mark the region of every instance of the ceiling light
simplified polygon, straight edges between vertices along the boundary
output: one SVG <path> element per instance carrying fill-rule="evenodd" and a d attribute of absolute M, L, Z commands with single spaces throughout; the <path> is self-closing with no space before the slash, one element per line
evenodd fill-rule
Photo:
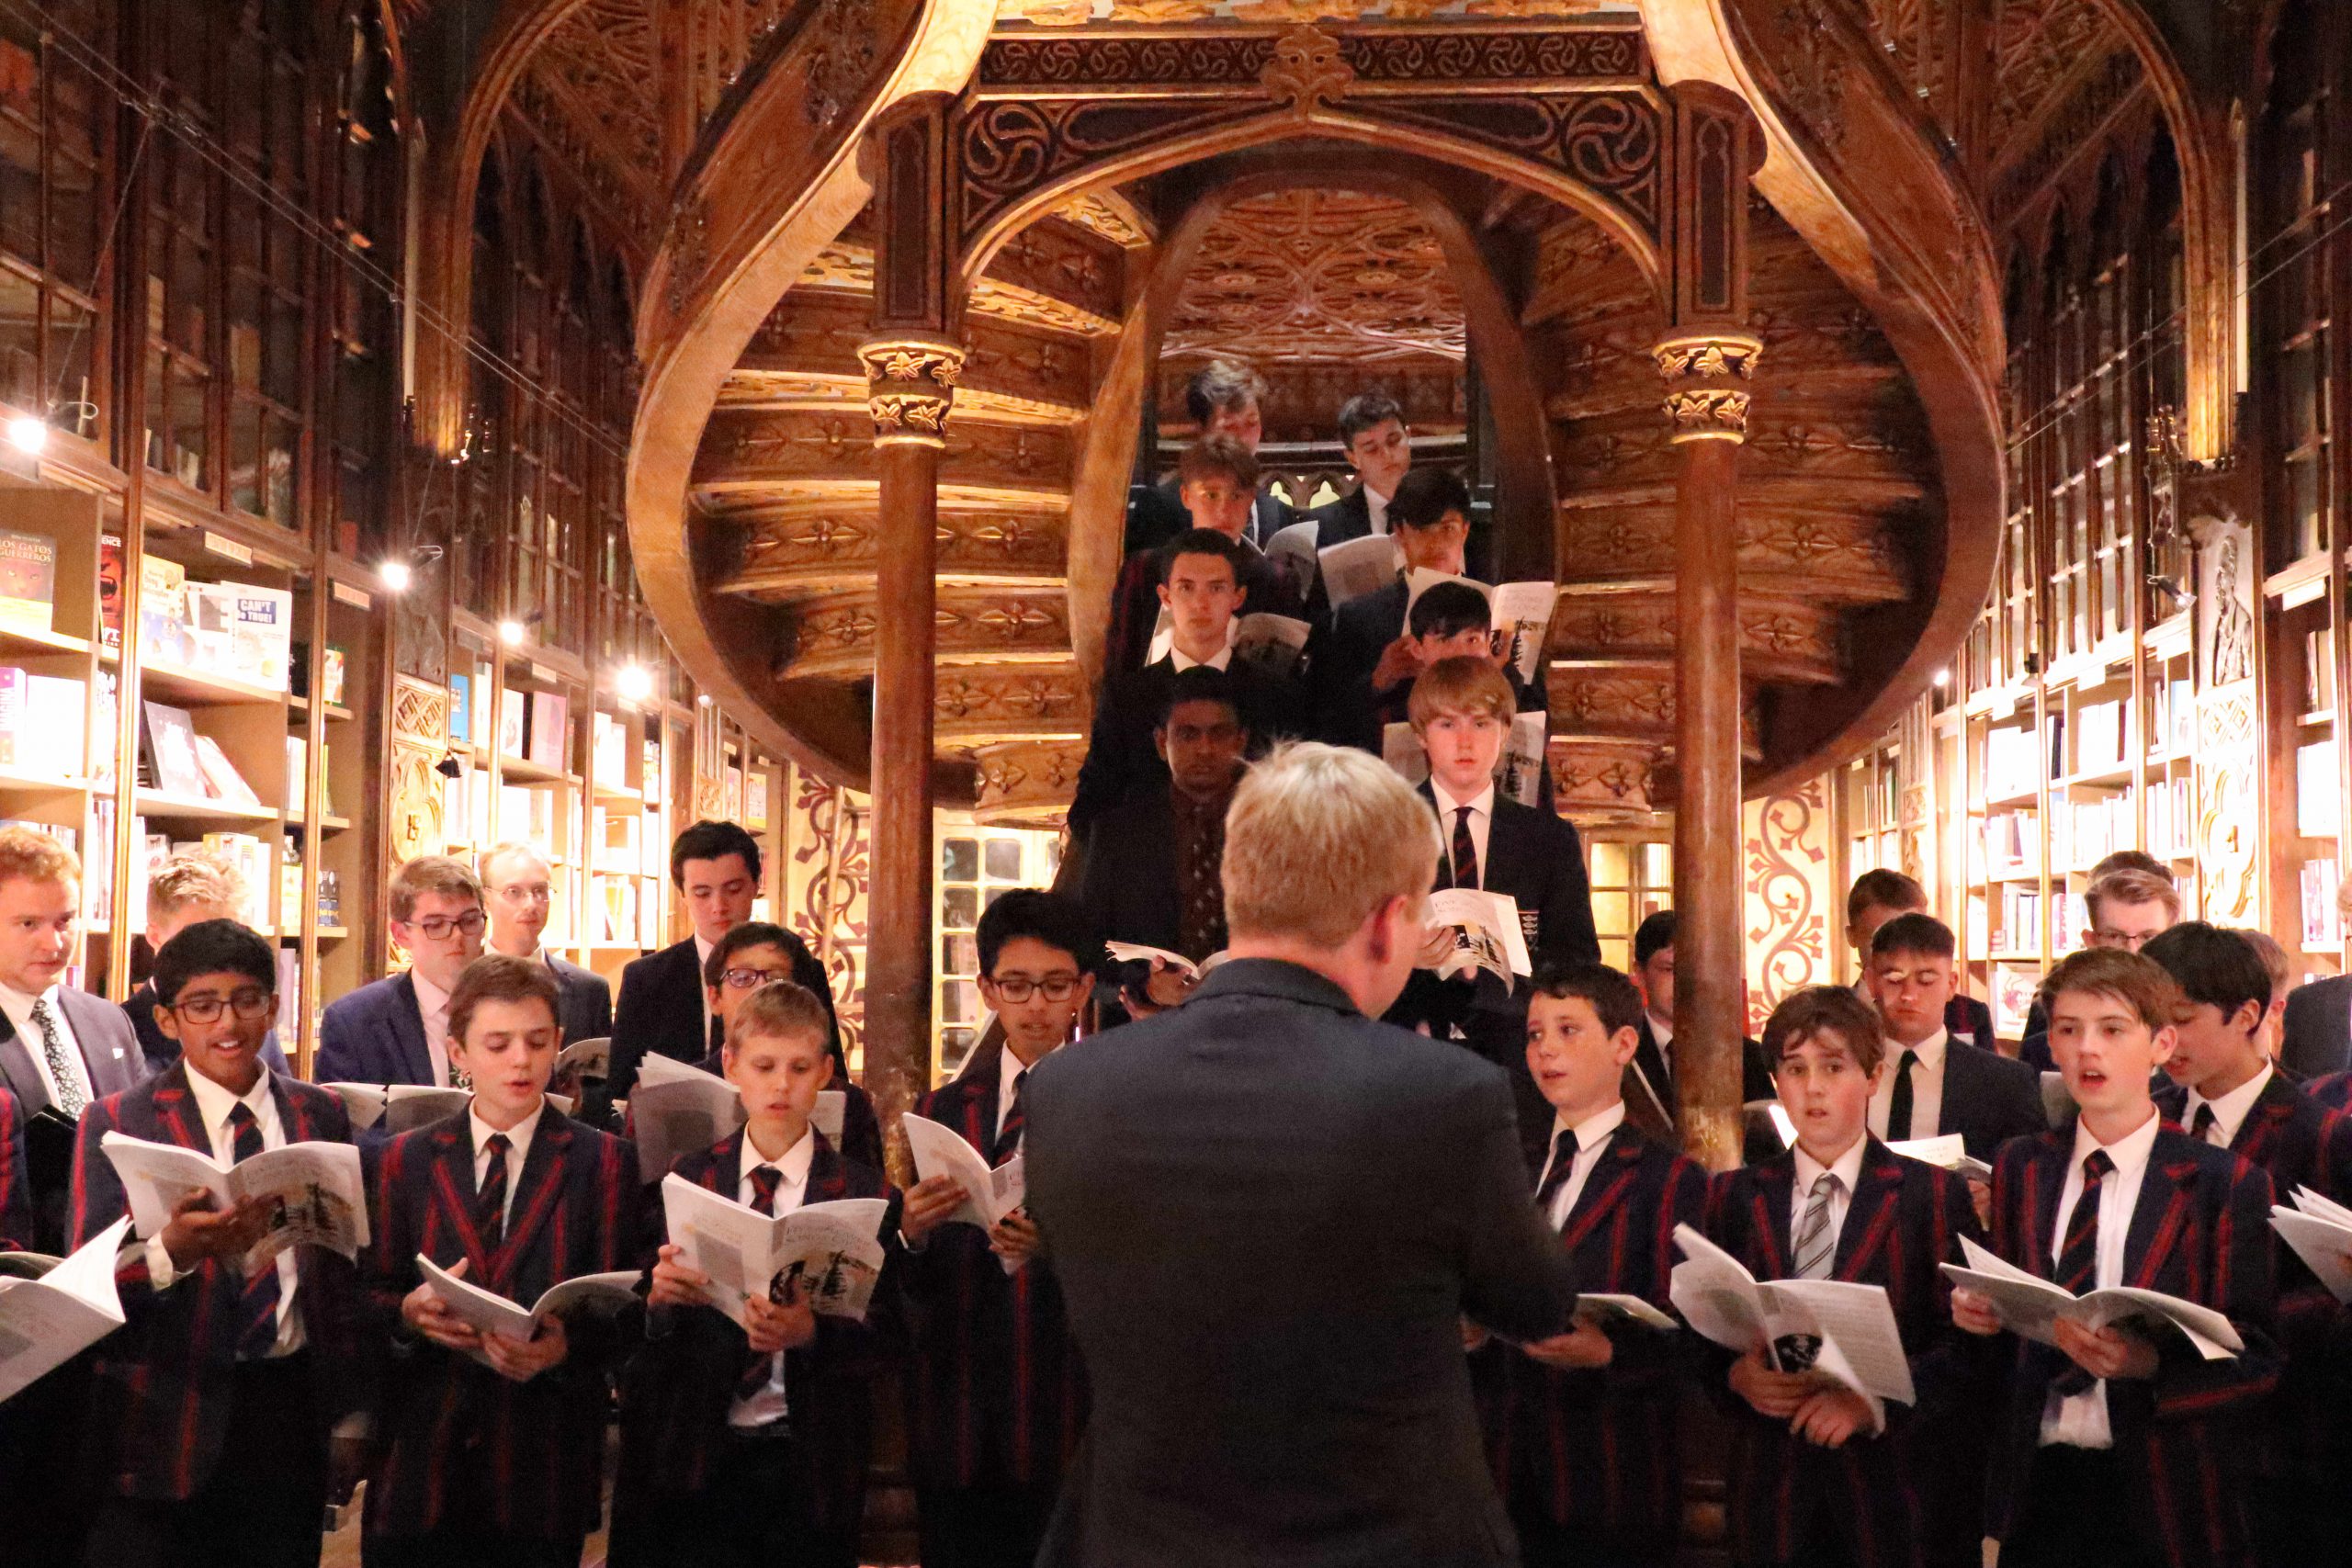
<path fill-rule="evenodd" d="M 652 676 L 643 666 L 632 663 L 622 668 L 616 676 L 616 685 L 620 695 L 624 700 L 633 703 L 641 703 L 650 696 L 653 687 Z"/>
<path fill-rule="evenodd" d="M 17 450 L 28 455 L 38 456 L 45 449 L 51 431 L 45 421 L 29 415 L 18 415 L 8 420 L 6 429 L 7 439 Z"/>
<path fill-rule="evenodd" d="M 379 581 L 385 589 L 395 593 L 404 592 L 412 583 L 412 571 L 408 562 L 398 559 L 387 559 L 381 563 L 379 569 Z"/>
<path fill-rule="evenodd" d="M 525 640 L 526 629 L 524 624 L 517 620 L 509 619 L 500 622 L 499 632 L 502 642 L 509 648 L 519 648 Z"/>

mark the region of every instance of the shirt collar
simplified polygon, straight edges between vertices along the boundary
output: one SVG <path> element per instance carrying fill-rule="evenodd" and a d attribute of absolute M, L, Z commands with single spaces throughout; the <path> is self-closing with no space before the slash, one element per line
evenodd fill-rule
<path fill-rule="evenodd" d="M 1449 829 L 1457 810 L 1465 805 L 1477 816 L 1491 819 L 1496 790 L 1491 783 L 1476 796 L 1467 799 L 1456 799 L 1432 776 L 1430 781 L 1431 792 L 1443 825 Z"/>
<path fill-rule="evenodd" d="M 413 968 L 409 972 L 417 993 L 421 1014 L 446 1014 L 450 1001 L 450 994 L 432 982 L 419 970 Z"/>
<path fill-rule="evenodd" d="M 1196 667 L 1205 667 L 1222 671 L 1228 670 L 1233 656 L 1230 642 L 1211 658 L 1204 660 L 1193 660 L 1171 644 L 1168 654 L 1173 668 L 1178 672 Z"/>
<path fill-rule="evenodd" d="M 1016 1079 L 1028 1071 L 1028 1065 L 1023 1063 L 1015 1053 L 1007 1045 L 1001 1050 L 999 1083 L 999 1115 L 1002 1116 L 1004 1108 L 1009 1105 L 1014 1091 Z"/>
<path fill-rule="evenodd" d="M 2198 1107 L 2208 1102 L 2212 1105 L 2216 1121 L 2221 1125 L 2226 1139 L 2233 1141 L 2237 1132 L 2273 1075 L 2273 1068 L 2266 1064 L 2255 1076 L 2238 1088 L 2210 1101 L 2192 1089 L 2188 1096 L 2184 1114 L 2185 1121 L 2193 1122 Z"/>
<path fill-rule="evenodd" d="M 716 943 L 704 940 L 697 931 L 693 937 L 696 956 L 696 970 L 698 980 L 707 966 L 709 956 Z"/>
<path fill-rule="evenodd" d="M 1824 1170 L 1838 1177 L 1842 1191 L 1849 1198 L 1856 1192 L 1860 1170 L 1871 1140 L 1866 1134 L 1857 1137 L 1853 1145 L 1830 1166 L 1824 1168 L 1800 1145 L 1792 1147 L 1796 1170 L 1796 1191 L 1808 1194 Z"/>
<path fill-rule="evenodd" d="M 741 1148 L 741 1168 L 746 1175 L 762 1165 L 771 1166 L 778 1171 L 782 1185 L 792 1188 L 805 1187 L 811 1167 L 817 1141 L 813 1120 L 804 1130 L 802 1136 L 780 1157 L 771 1160 L 762 1158 L 746 1131 Z"/>
<path fill-rule="evenodd" d="M 1662 1050 L 1669 1046 L 1673 1038 L 1673 1030 L 1671 1021 L 1662 1021 L 1645 1010 L 1644 1016 L 1651 1033 L 1654 1043 Z"/>
<path fill-rule="evenodd" d="M 2163 1120 L 2152 1105 L 2146 1122 L 2134 1132 L 2110 1145 L 2101 1145 L 2086 1122 L 2078 1118 L 2072 1158 L 2076 1172 L 2093 1151 L 2104 1147 L 2119 1177 L 2135 1179 L 2144 1170 Z"/>
<path fill-rule="evenodd" d="M 224 1126 L 236 1105 L 242 1103 L 252 1111 L 258 1124 L 271 1103 L 271 1074 L 264 1065 L 251 1090 L 241 1096 L 191 1068 L 186 1076 L 203 1126 L 209 1132 Z"/>
<path fill-rule="evenodd" d="M 1620 1099 L 1604 1110 L 1589 1116 L 1581 1122 L 1570 1126 L 1560 1113 L 1555 1112 L 1555 1139 L 1560 1132 L 1572 1133 L 1579 1155 L 1590 1151 L 1609 1138 L 1624 1121 L 1626 1108 Z"/>
<path fill-rule="evenodd" d="M 28 994 L 4 983 L 0 983 L 0 1004 L 5 1004 L 9 1011 L 28 1014 L 37 1002 L 46 998 L 55 998 L 58 988 L 54 986 L 39 995 Z"/>
<path fill-rule="evenodd" d="M 535 1111 L 503 1133 L 509 1141 L 512 1157 L 518 1165 L 526 1156 L 537 1129 L 547 1110 L 547 1102 L 543 1095 Z M 484 1122 L 469 1100 L 469 1116 L 473 1151 L 478 1157 L 487 1139 L 501 1131 Z"/>
<path fill-rule="evenodd" d="M 1939 1072 L 1950 1041 L 1949 1031 L 1939 1026 L 1928 1039 L 1917 1045 L 1905 1046 L 1890 1039 L 1886 1043 L 1886 1058 L 1891 1063 L 1898 1063 L 1903 1053 L 1906 1049 L 1915 1053 L 1921 1066 L 1931 1072 Z"/>

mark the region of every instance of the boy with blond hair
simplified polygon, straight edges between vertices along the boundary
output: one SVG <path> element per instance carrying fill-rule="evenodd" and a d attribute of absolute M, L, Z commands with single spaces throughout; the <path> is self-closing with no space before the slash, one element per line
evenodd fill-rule
<path fill-rule="evenodd" d="M 183 851 L 158 863 L 149 874 L 145 936 L 151 953 L 156 953 L 181 931 L 201 920 L 237 919 L 245 892 L 234 871 L 209 855 Z M 180 1043 L 163 1029 L 157 1018 L 157 998 L 152 978 L 134 989 L 121 1005 L 138 1037 L 150 1072 L 160 1072 L 180 1058 Z M 260 1058 L 270 1071 L 285 1075 L 291 1071 L 272 1027 L 264 1037 Z"/>

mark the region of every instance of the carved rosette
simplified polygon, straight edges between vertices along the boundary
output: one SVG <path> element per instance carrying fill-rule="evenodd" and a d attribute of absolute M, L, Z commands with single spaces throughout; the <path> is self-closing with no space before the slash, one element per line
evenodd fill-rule
<path fill-rule="evenodd" d="M 1668 421 L 1669 441 L 1678 444 L 1699 440 L 1746 441 L 1753 381 L 1764 348 L 1759 338 L 1736 333 L 1669 337 L 1651 350 L 1668 390 L 1662 406 Z"/>
<path fill-rule="evenodd" d="M 1023 740 L 980 748 L 975 752 L 976 787 L 975 819 L 984 825 L 1044 828 L 1061 825 L 1086 750 L 1082 740 Z"/>
<path fill-rule="evenodd" d="M 859 345 L 858 354 L 867 378 L 869 411 L 874 423 L 876 445 L 908 443 L 944 448 L 946 424 L 967 355 L 962 345 L 947 339 L 905 333 L 869 341 Z"/>

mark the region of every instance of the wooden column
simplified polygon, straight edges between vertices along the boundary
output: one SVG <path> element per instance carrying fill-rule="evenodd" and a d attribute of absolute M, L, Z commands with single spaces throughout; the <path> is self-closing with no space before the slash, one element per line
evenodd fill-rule
<path fill-rule="evenodd" d="M 934 858 L 933 813 L 937 486 L 947 418 L 965 355 L 950 333 L 958 312 L 944 197 L 944 96 L 918 99 L 875 130 L 872 142 L 877 243 L 874 337 L 860 346 L 876 433 L 879 536 L 876 573 L 882 620 L 877 636 L 872 732 L 872 847 L 864 1081 L 885 1128 L 897 1179 L 910 1180 L 899 1119 L 929 1087 Z"/>
<path fill-rule="evenodd" d="M 1674 1037 L 1682 1140 L 1688 1152 L 1712 1170 L 1730 1169 L 1741 1161 L 1745 1001 L 1741 715 L 1742 691 L 1737 610 L 1736 495 L 1738 450 L 1746 436 L 1752 383 L 1763 344 L 1747 329 L 1747 209 L 1750 177 L 1761 161 L 1761 136 L 1745 103 L 1717 87 L 1693 82 L 1676 87 L 1675 220 L 1668 280 L 1675 331 L 1652 351 L 1667 387 L 1663 411 L 1680 454 L 1675 532 L 1678 792 L 1675 807 L 1676 974 Z"/>

